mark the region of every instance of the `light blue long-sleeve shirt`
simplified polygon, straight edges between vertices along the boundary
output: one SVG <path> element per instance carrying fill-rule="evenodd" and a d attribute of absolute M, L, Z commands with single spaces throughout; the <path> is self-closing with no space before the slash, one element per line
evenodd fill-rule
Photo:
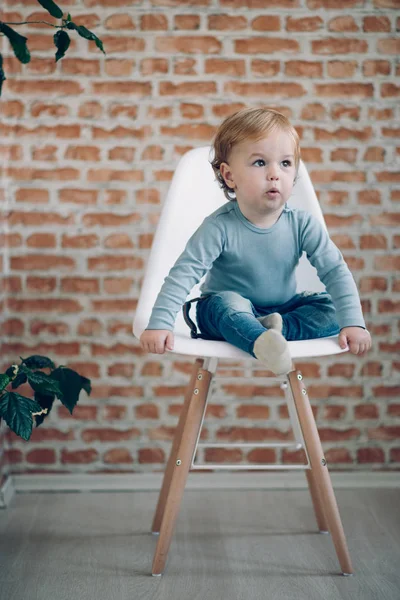
<path fill-rule="evenodd" d="M 189 240 L 185 248 L 166 277 L 155 302 L 147 328 L 173 330 L 176 316 L 194 286 L 207 273 L 206 277 L 200 289 L 202 295 L 224 291 L 235 291 L 258 307 L 269 307 L 287 303 L 296 293 L 295 269 L 304 250 L 330 295 L 336 310 L 336 317 L 340 328 L 348 326 L 365 326 L 359 297 L 355 281 L 340 252 L 320 222 L 308 212 L 286 206 L 275 224 L 269 228 L 260 228 L 249 221 L 242 213 L 236 201 L 228 201 L 205 219 Z"/>

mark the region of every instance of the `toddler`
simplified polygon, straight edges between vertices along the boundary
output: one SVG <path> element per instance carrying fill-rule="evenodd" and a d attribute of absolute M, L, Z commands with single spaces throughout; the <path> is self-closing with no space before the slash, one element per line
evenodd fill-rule
<path fill-rule="evenodd" d="M 320 338 L 339 334 L 339 345 L 361 356 L 371 348 L 371 339 L 365 325 L 355 282 L 341 254 L 320 222 L 308 212 L 289 207 L 287 203 L 296 180 L 300 157 L 298 134 L 285 116 L 271 109 L 252 108 L 241 110 L 225 119 L 217 131 L 214 141 L 214 156 L 211 165 L 228 201 L 206 218 L 190 239 L 166 278 L 155 302 L 148 325 L 139 340 L 144 351 L 159 353 L 173 349 L 173 329 L 176 316 L 194 285 L 207 273 L 196 308 L 197 323 L 203 338 L 228 341 L 261 361 L 269 370 L 278 375 L 286 374 L 292 367 L 288 341 Z M 296 293 L 295 269 L 304 250 L 328 291 L 321 293 Z"/>

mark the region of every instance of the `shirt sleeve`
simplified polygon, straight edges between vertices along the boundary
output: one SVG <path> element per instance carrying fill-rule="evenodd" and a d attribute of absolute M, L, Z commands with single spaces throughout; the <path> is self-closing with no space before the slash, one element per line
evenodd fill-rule
<path fill-rule="evenodd" d="M 186 300 L 189 293 L 211 267 L 213 263 L 223 250 L 224 242 L 223 230 L 214 217 L 207 217 L 187 242 L 186 247 L 173 266 L 164 281 L 153 308 L 148 325 L 146 329 L 160 329 L 173 330 L 177 314 Z"/>
<path fill-rule="evenodd" d="M 304 212 L 305 217 L 300 230 L 300 249 L 305 251 L 310 262 L 316 269 L 319 277 L 324 284 L 331 297 L 336 310 L 336 316 L 340 328 L 351 326 L 365 327 L 359 295 L 355 281 L 340 251 L 330 238 L 323 225 L 312 215 Z"/>

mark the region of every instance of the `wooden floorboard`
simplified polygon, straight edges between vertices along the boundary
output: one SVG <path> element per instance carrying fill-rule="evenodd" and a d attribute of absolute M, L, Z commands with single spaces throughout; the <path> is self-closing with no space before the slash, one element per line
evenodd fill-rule
<path fill-rule="evenodd" d="M 354 577 L 342 577 L 330 535 L 318 534 L 309 495 L 306 490 L 249 490 L 187 491 L 184 496 L 165 572 L 162 577 L 151 577 L 151 562 L 157 538 L 149 533 L 157 498 L 157 492 L 75 493 L 33 493 L 17 494 L 9 508 L 0 511 L 0 600 L 177 600 L 262 600 L 400 600 L 400 490 L 342 490 L 335 491 L 355 571 Z"/>

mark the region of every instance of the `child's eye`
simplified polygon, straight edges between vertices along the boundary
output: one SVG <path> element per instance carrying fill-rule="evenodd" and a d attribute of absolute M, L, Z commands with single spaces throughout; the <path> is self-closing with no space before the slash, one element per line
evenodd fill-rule
<path fill-rule="evenodd" d="M 281 162 L 283 163 L 281 164 L 285 164 L 283 165 L 287 167 L 291 166 L 291 161 L 289 160 L 285 160 Z"/>
<path fill-rule="evenodd" d="M 252 164 L 255 164 L 261 162 L 265 164 L 263 159 L 258 159 Z"/>

